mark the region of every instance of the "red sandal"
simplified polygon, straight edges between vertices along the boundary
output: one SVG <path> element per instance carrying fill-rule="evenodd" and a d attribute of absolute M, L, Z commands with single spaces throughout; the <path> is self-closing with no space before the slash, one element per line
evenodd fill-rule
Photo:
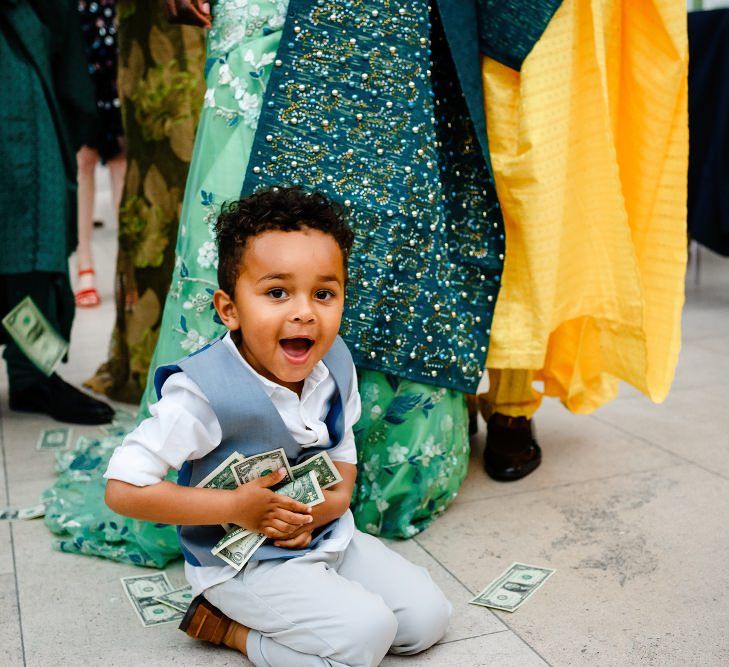
<path fill-rule="evenodd" d="M 100 296 L 96 287 L 91 287 L 76 291 L 74 295 L 76 306 L 79 307 L 89 308 L 98 306 L 101 302 Z M 84 275 L 95 275 L 95 271 L 92 267 L 87 269 L 79 270 L 78 275 L 79 278 Z"/>

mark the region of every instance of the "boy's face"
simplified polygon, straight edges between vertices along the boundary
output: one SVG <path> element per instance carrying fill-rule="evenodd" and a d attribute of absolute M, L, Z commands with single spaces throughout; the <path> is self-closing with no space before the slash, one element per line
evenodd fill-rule
<path fill-rule="evenodd" d="M 245 247 L 233 297 L 218 289 L 214 295 L 214 304 L 225 325 L 232 331 L 240 329 L 242 336 L 240 351 L 251 366 L 264 377 L 300 393 L 305 378 L 328 351 L 339 330 L 344 302 L 344 265 L 342 252 L 333 237 L 318 230 L 305 228 L 294 232 L 268 231 L 249 239 Z"/>

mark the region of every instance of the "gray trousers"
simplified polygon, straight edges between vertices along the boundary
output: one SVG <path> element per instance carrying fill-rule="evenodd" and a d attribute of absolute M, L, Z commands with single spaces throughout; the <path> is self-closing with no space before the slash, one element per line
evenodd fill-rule
<path fill-rule="evenodd" d="M 287 560 L 279 559 L 249 563 L 237 576 L 205 591 L 204 596 L 229 617 L 251 629 L 247 642 L 248 657 L 256 667 L 353 667 L 378 665 L 388 651 L 399 654 L 415 654 L 430 647 L 444 635 L 450 618 L 452 607 L 425 569 L 414 565 L 370 535 L 357 531 L 345 552 L 325 553 L 315 550 L 303 556 Z"/>

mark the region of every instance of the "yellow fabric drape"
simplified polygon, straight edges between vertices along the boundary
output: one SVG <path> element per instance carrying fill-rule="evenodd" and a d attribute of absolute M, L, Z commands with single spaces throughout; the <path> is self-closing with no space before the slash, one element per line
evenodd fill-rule
<path fill-rule="evenodd" d="M 618 379 L 625 380 L 658 402 L 665 398 L 672 382 L 680 345 L 680 325 L 686 258 L 686 181 L 688 160 L 686 7 L 682 0 L 565 0 L 518 73 L 486 57 L 482 63 L 488 134 L 497 190 L 505 218 L 507 252 L 502 288 L 496 307 L 487 366 L 496 369 L 532 369 L 548 395 L 559 397 L 572 412 L 590 412 L 616 395 Z"/>

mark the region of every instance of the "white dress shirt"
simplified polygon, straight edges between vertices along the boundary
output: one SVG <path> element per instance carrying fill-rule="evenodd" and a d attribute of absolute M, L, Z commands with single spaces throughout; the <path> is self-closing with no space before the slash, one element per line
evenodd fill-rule
<path fill-rule="evenodd" d="M 158 483 L 165 478 L 170 468 L 180 469 L 185 461 L 203 458 L 221 443 L 222 433 L 218 420 L 200 387 L 183 372 L 172 374 L 164 384 L 161 399 L 150 407 L 151 416 L 125 437 L 123 442 L 113 453 L 104 477 L 123 481 L 139 487 Z M 305 380 L 300 399 L 294 392 L 263 377 L 254 370 L 240 354 L 228 332 L 223 340 L 243 366 L 255 376 L 279 413 L 292 437 L 304 448 L 330 444 L 329 434 L 325 421 L 336 386 L 325 364 L 320 360 Z M 339 445 L 327 451 L 333 461 L 356 464 L 356 449 L 352 430 L 359 418 L 361 409 L 355 370 L 343 408 L 345 433 Z M 196 567 L 185 562 L 185 573 L 194 595 L 237 574 L 235 569 L 228 565 Z M 317 545 L 316 549 L 327 551 L 343 551 L 354 533 L 354 519 L 348 509 L 330 537 Z"/>

